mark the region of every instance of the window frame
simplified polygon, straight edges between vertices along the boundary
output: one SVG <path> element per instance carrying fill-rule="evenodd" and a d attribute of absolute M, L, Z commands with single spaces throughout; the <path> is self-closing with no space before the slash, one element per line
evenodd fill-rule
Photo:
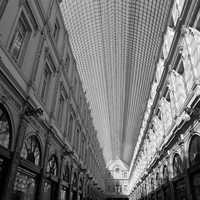
<path fill-rule="evenodd" d="M 7 5 L 8 1 L 9 0 L 0 0 L 0 20 L 3 15 Z M 2 1 L 2 2 L 1 3 L 1 1 Z"/>
<path fill-rule="evenodd" d="M 192 167 L 200 164 L 200 146 L 198 142 L 198 139 L 200 142 L 200 136 L 196 134 L 191 138 L 188 151 L 189 161 L 189 166 Z M 194 154 L 196 154 L 195 157 L 194 156 Z M 192 158 L 193 155 L 194 158 Z"/>
<path fill-rule="evenodd" d="M 52 73 L 50 65 L 48 62 L 49 61 L 45 61 L 42 75 L 41 79 L 42 85 L 40 92 L 40 98 L 43 103 L 46 103 L 47 98 L 49 93 L 48 94 L 49 86 L 51 81 Z M 45 79 L 44 80 L 45 74 L 44 76 L 45 72 L 46 70 L 48 75 L 46 82 L 46 85 L 44 91 L 44 93 L 43 90 L 44 81 Z M 41 94 L 43 93 L 43 95 Z"/>
<path fill-rule="evenodd" d="M 59 123 L 60 126 L 62 124 L 63 112 L 64 112 L 65 100 L 63 93 L 62 95 L 62 91 L 61 89 L 58 101 L 58 108 L 57 115 L 57 119 Z M 62 103 L 61 101 L 62 99 Z"/>
<path fill-rule="evenodd" d="M 0 144 L 0 147 L 3 148 L 7 149 L 8 151 L 11 147 L 12 141 L 12 125 L 10 116 L 6 108 L 3 104 L 0 103 L 0 110 L 2 111 L 2 115 L 6 116 L 6 120 L 8 124 L 8 131 L 9 129 L 8 133 L 9 131 L 8 140 L 8 145 L 6 146 L 4 146 Z"/>
<path fill-rule="evenodd" d="M 53 28 L 53 30 L 52 35 L 55 41 L 57 42 L 59 37 L 60 29 L 61 29 L 58 19 L 56 18 Z M 57 26 L 57 30 L 56 28 Z"/>
<path fill-rule="evenodd" d="M 10 54 L 14 61 L 20 65 L 22 63 L 26 48 L 27 48 L 28 43 L 30 39 L 31 33 L 32 35 L 33 29 L 31 28 L 31 24 L 28 19 L 28 18 L 23 10 L 22 10 L 19 15 L 18 19 L 16 20 L 16 24 L 14 25 L 14 29 L 11 35 L 11 36 L 8 47 L 8 52 L 10 52 Z M 18 53 L 18 56 L 15 58 L 13 54 L 14 48 L 15 48 L 15 44 L 17 36 L 17 31 L 19 28 L 20 21 L 23 26 L 24 26 L 25 30 L 25 33 L 23 41 L 20 47 L 20 49 Z"/>
<path fill-rule="evenodd" d="M 70 63 L 70 56 L 68 52 L 66 53 L 65 64 L 65 69 L 66 75 L 69 71 Z"/>
<path fill-rule="evenodd" d="M 69 121 L 68 125 L 67 136 L 69 140 L 70 144 L 72 142 L 72 138 L 73 132 L 72 134 L 74 122 L 74 117 L 72 113 L 72 111 L 69 116 Z"/>
<path fill-rule="evenodd" d="M 21 158 L 22 158 L 26 161 L 30 162 L 31 163 L 37 167 L 40 167 L 41 166 L 42 158 L 41 145 L 37 137 L 38 136 L 33 135 L 29 135 L 31 136 L 26 137 L 23 143 L 23 146 L 20 154 Z M 36 159 L 34 162 L 28 159 L 28 149 L 26 144 L 27 144 L 29 140 L 32 140 L 30 146 L 32 151 L 33 144 L 32 141 L 34 141 L 37 146 L 34 146 L 34 152 L 30 152 L 33 153 L 35 153 L 36 147 L 38 148 L 39 157 L 38 159 L 38 163 L 36 163 Z M 23 156 L 23 149 L 25 149 L 27 153 L 26 159 L 25 156 L 24 158 L 25 154 Z"/>
<path fill-rule="evenodd" d="M 47 164 L 46 173 L 51 177 L 59 176 L 58 175 L 58 169 L 59 171 L 58 164 L 58 160 L 56 155 L 54 154 L 52 154 L 49 158 Z M 53 174 L 51 170 L 55 170 L 53 172 Z M 53 166 L 52 164 L 53 162 Z"/>
<path fill-rule="evenodd" d="M 183 172 L 184 170 L 183 162 L 181 156 L 177 153 L 175 153 L 173 159 L 172 168 L 173 166 L 173 176 L 176 177 L 180 176 Z M 180 165 L 177 165 L 178 164 Z"/>

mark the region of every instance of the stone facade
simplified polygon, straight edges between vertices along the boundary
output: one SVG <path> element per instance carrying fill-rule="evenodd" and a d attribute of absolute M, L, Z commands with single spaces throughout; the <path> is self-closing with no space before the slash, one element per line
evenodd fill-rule
<path fill-rule="evenodd" d="M 200 160 L 200 150 L 199 113 L 200 105 L 199 64 L 200 18 L 200 1 L 183 1 L 175 0 L 172 5 L 172 11 L 169 17 L 168 24 L 163 40 L 163 44 L 160 50 L 160 57 L 157 63 L 157 68 L 156 75 L 158 75 L 153 84 L 155 86 L 152 91 L 151 99 L 151 104 L 149 107 L 149 116 L 146 123 L 138 150 L 134 157 L 134 161 L 129 172 L 130 176 L 130 193 L 129 197 L 131 200 L 148 199 L 166 200 L 181 199 L 195 200 L 200 199 L 200 170 L 199 166 Z"/>
<path fill-rule="evenodd" d="M 102 199 L 105 188 L 104 183 L 104 175 L 105 163 L 100 145 L 97 138 L 97 134 L 94 128 L 89 106 L 81 82 L 76 66 L 76 61 L 73 55 L 70 45 L 67 31 L 65 27 L 59 6 L 60 0 L 1 0 L 0 5 L 0 115 L 0 183 L 1 187 L 0 194 L 0 199 L 6 200 L 11 199 L 56 199 L 63 200 L 68 199 L 72 200 L 79 199 Z"/>
<path fill-rule="evenodd" d="M 128 166 L 123 162 L 119 159 L 115 159 L 117 160 L 113 160 L 108 164 L 107 169 L 107 171 L 105 175 L 105 185 L 106 189 L 105 191 L 107 198 L 111 199 L 114 198 L 126 198 L 126 197 L 128 194 Z"/>

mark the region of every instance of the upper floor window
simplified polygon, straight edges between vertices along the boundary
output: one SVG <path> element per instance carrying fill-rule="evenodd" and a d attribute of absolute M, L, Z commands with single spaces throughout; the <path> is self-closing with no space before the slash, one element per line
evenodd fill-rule
<path fill-rule="evenodd" d="M 157 187 L 160 186 L 161 182 L 161 181 L 158 171 L 156 174 L 156 181 Z"/>
<path fill-rule="evenodd" d="M 189 153 L 189 157 L 190 165 L 192 166 L 196 164 L 200 163 L 200 136 L 195 135 L 191 140 L 190 144 Z"/>
<path fill-rule="evenodd" d="M 62 121 L 63 112 L 64 106 L 64 98 L 62 94 L 60 94 L 59 102 L 58 109 L 58 122 L 61 123 Z"/>
<path fill-rule="evenodd" d="M 23 146 L 21 153 L 21 156 L 25 159 L 31 162 L 37 166 L 40 164 L 41 153 L 40 149 L 40 145 L 37 138 L 35 137 L 37 136 L 31 136 L 27 138 L 24 143 Z"/>
<path fill-rule="evenodd" d="M 65 64 L 66 72 L 70 71 L 69 70 L 70 61 L 70 57 L 68 53 L 67 54 L 65 61 Z"/>
<path fill-rule="evenodd" d="M 47 173 L 51 176 L 57 176 L 58 170 L 58 168 L 57 159 L 55 155 L 52 155 L 49 160 L 47 166 Z"/>
<path fill-rule="evenodd" d="M 168 87 L 167 87 L 163 96 L 164 96 L 167 101 L 170 102 L 170 92 Z"/>
<path fill-rule="evenodd" d="M 41 98 L 43 102 L 44 100 L 45 102 L 46 98 L 48 92 L 48 88 L 50 81 L 51 76 L 51 72 L 47 63 L 46 62 L 45 67 L 43 73 L 42 81 L 41 90 Z"/>
<path fill-rule="evenodd" d="M 8 0 L 0 0 L 0 19 L 3 14 L 5 9 L 8 2 Z"/>
<path fill-rule="evenodd" d="M 6 148 L 9 148 L 11 137 L 11 122 L 8 114 L 5 108 L 1 103 L 0 105 L 0 146 L 2 146 Z"/>
<path fill-rule="evenodd" d="M 175 28 L 173 16 L 171 14 L 170 18 L 169 25 L 170 28 L 174 29 Z"/>
<path fill-rule="evenodd" d="M 152 176 L 151 181 L 151 186 L 150 184 L 151 190 L 154 190 L 154 178 Z"/>
<path fill-rule="evenodd" d="M 168 182 L 169 176 L 168 169 L 166 165 L 163 167 L 163 178 L 164 184 L 167 180 Z"/>
<path fill-rule="evenodd" d="M 77 79 L 75 77 L 74 82 L 74 92 L 76 92 L 77 86 Z"/>
<path fill-rule="evenodd" d="M 126 171 L 124 173 L 124 178 L 127 178 L 127 174 L 128 175 Z"/>
<path fill-rule="evenodd" d="M 119 173 L 120 170 L 118 166 L 116 169 L 115 167 L 115 172 L 118 173 Z"/>
<path fill-rule="evenodd" d="M 181 157 L 180 158 L 179 154 L 175 154 L 174 158 L 173 159 L 173 172 L 175 177 L 183 173 L 183 165 Z"/>
<path fill-rule="evenodd" d="M 183 61 L 181 59 L 178 66 L 176 69 L 177 72 L 181 75 L 185 74 L 184 73 L 184 68 Z"/>
<path fill-rule="evenodd" d="M 80 147 L 81 145 L 80 150 L 82 152 L 80 152 L 82 160 L 83 160 L 84 156 L 84 150 L 85 148 L 84 147 L 85 143 L 83 133 L 81 135 L 81 142 Z"/>
<path fill-rule="evenodd" d="M 197 22 L 196 24 L 196 28 L 199 32 L 200 30 L 200 17 L 199 17 Z"/>
<path fill-rule="evenodd" d="M 78 127 L 75 132 L 74 137 L 74 146 L 78 153 L 79 141 L 80 128 Z"/>
<path fill-rule="evenodd" d="M 82 190 L 84 186 L 84 182 L 83 178 L 80 178 L 79 185 L 79 191 L 83 191 Z"/>
<path fill-rule="evenodd" d="M 73 122 L 74 122 L 72 114 L 70 114 L 69 122 L 68 131 L 68 136 L 70 143 L 72 139 L 72 132 Z"/>
<path fill-rule="evenodd" d="M 25 46 L 26 45 L 29 34 L 31 31 L 30 27 L 24 15 L 25 14 L 22 14 L 15 29 L 15 31 L 10 44 L 9 49 L 10 52 L 15 61 L 18 61 L 21 55 L 23 50 L 24 50 Z"/>
<path fill-rule="evenodd" d="M 128 187 L 128 185 L 124 185 L 124 191 L 127 191 Z"/>
<path fill-rule="evenodd" d="M 156 113 L 156 117 L 157 116 L 159 120 L 162 120 L 162 115 L 160 109 L 158 109 Z"/>
<path fill-rule="evenodd" d="M 69 183 L 70 181 L 70 169 L 67 163 L 64 170 L 63 179 L 63 180 Z"/>
<path fill-rule="evenodd" d="M 82 111 L 82 94 L 79 94 L 79 103 L 80 111 Z"/>
<path fill-rule="evenodd" d="M 60 29 L 60 26 L 58 20 L 56 19 L 54 26 L 53 32 L 53 36 L 56 41 L 58 40 L 59 33 Z"/>
<path fill-rule="evenodd" d="M 75 188 L 79 187 L 78 186 L 78 179 L 77 174 L 78 173 L 74 172 L 73 177 L 72 186 Z"/>

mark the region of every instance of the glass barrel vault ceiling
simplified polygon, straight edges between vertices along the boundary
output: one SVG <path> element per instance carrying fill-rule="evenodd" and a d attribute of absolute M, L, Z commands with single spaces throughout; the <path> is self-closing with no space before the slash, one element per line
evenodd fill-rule
<path fill-rule="evenodd" d="M 98 137 L 103 148 L 106 163 L 113 159 L 120 159 L 130 165 L 130 163 L 137 140 L 149 96 L 152 81 L 154 76 L 156 59 L 158 55 L 159 47 L 161 45 L 163 32 L 165 28 L 170 8 L 171 0 L 63 0 L 60 5 L 71 44 L 74 55 L 77 62 L 77 66 L 83 83 L 83 87 L 86 91 L 87 98 L 91 105 L 92 114 L 95 127 L 98 133 Z"/>

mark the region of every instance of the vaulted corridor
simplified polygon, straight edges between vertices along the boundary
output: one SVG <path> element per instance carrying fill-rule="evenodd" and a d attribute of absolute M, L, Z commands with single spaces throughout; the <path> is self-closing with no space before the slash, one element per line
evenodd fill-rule
<path fill-rule="evenodd" d="M 0 200 L 188 200 L 200 200 L 200 58 L 200 0 L 0 0 L 0 189 Z"/>

